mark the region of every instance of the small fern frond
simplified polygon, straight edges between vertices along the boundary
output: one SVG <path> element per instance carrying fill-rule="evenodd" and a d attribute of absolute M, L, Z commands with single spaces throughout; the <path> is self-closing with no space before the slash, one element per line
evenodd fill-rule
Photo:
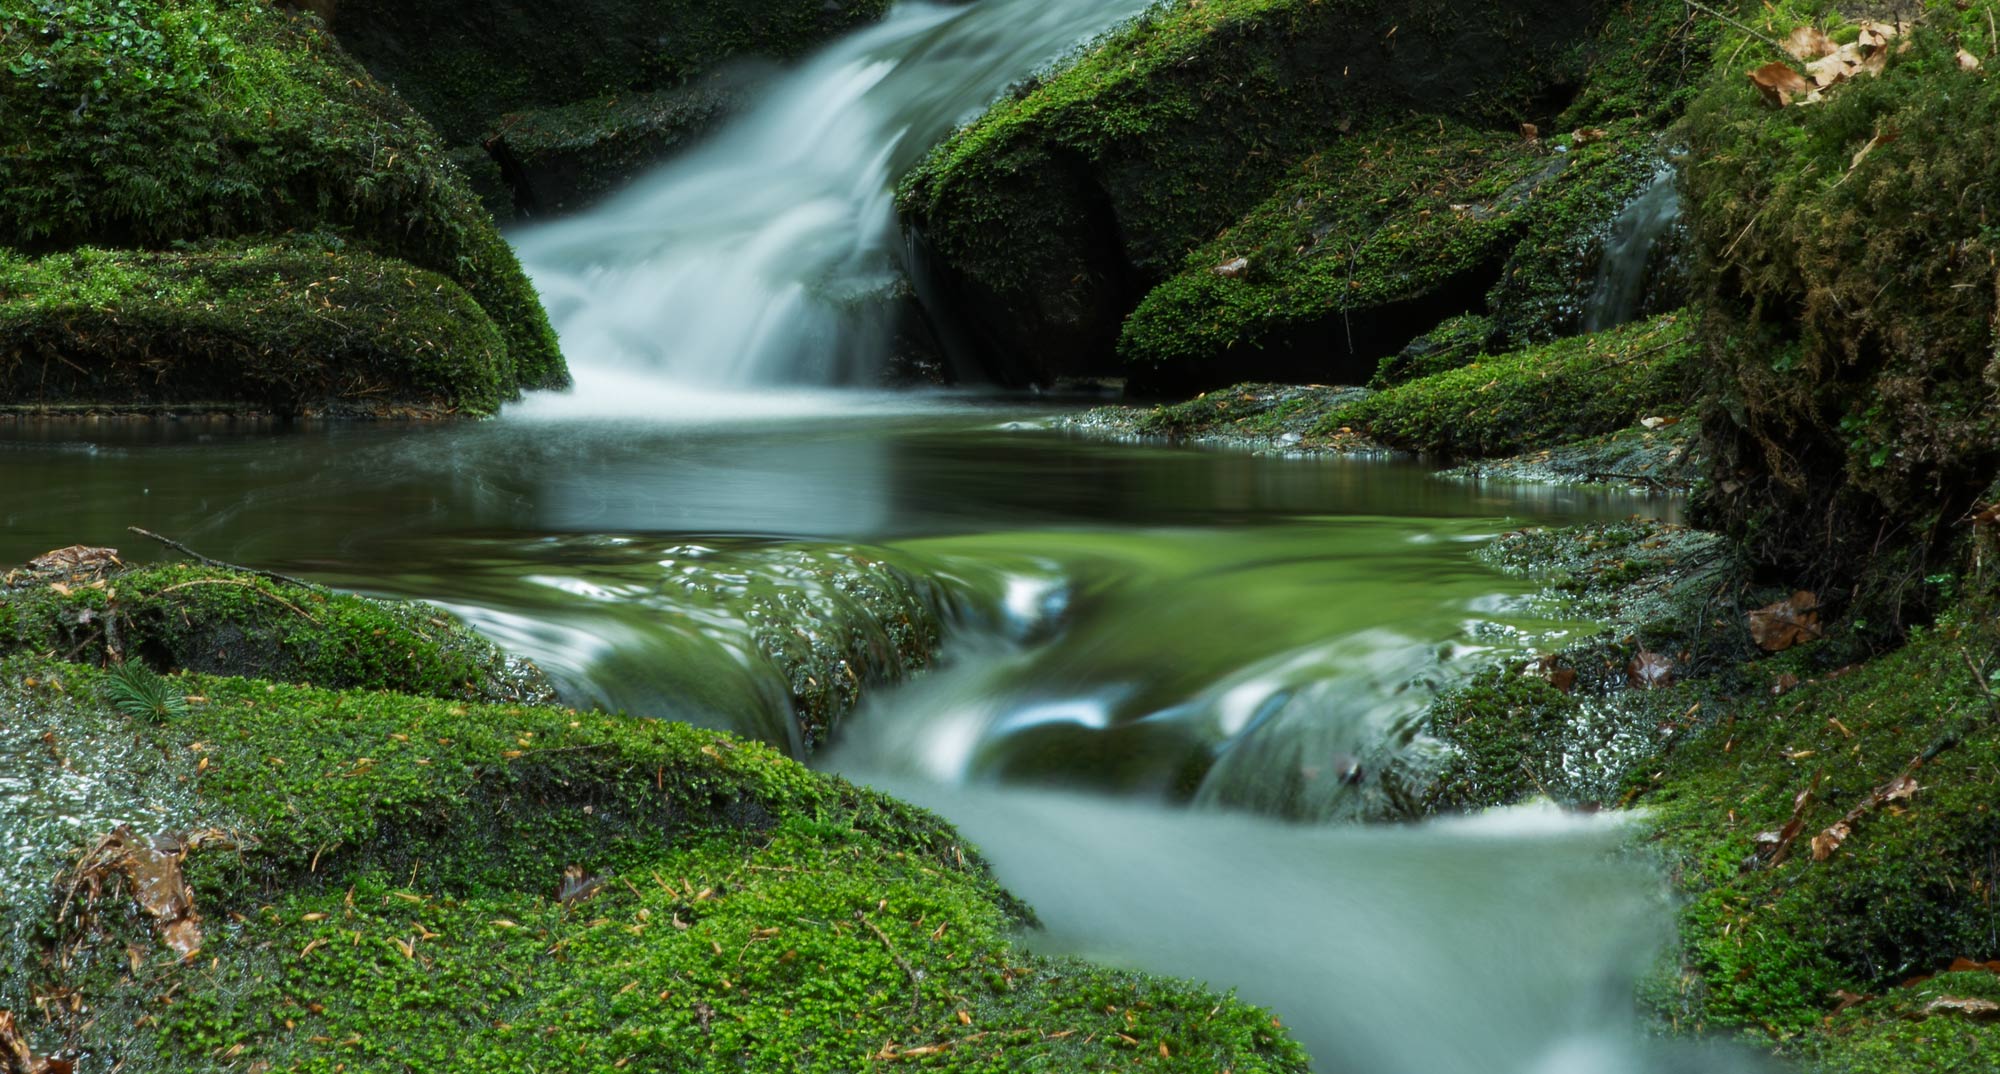
<path fill-rule="evenodd" d="M 113 707 L 123 714 L 134 719 L 165 720 L 185 715 L 189 709 L 185 697 L 173 683 L 140 663 L 127 661 L 111 668 L 106 679 L 106 691 Z"/>

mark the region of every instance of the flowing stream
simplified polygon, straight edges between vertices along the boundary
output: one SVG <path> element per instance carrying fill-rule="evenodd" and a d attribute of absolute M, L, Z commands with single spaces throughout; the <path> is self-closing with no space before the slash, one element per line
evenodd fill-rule
<path fill-rule="evenodd" d="M 889 187 L 929 144 L 1016 79 L 1144 6 L 1142 0 L 983 0 L 968 6 L 907 5 L 777 79 L 743 119 L 594 212 L 518 236 L 578 376 L 574 394 L 530 399 L 489 424 L 444 428 L 66 423 L 0 429 L 0 562 L 83 541 L 150 556 L 126 525 L 172 534 L 205 553 L 372 592 L 435 601 L 549 670 L 570 701 L 730 728 L 806 754 L 799 699 L 823 703 L 832 727 L 811 760 L 934 808 L 960 824 L 1048 923 L 1033 945 L 1232 987 L 1277 1011 L 1328 1071 L 1429 1074 L 1594 1074 L 1749 1069 L 1742 1057 L 1648 1044 L 1631 997 L 1669 936 L 1666 887 L 1618 821 L 1529 808 L 1427 825 L 1368 825 L 1398 766 L 1424 747 L 1416 724 L 1430 695 L 1490 660 L 1581 628 L 1472 556 L 1477 544 L 1509 528 L 1677 510 L 1671 499 L 1443 482 L 1411 462 L 1280 458 L 1071 439 L 1045 427 L 1046 405 L 970 394 L 889 394 L 825 389 L 864 375 L 880 348 L 876 303 L 900 270 Z M 907 649 L 936 643 L 932 669 L 908 675 Z"/>

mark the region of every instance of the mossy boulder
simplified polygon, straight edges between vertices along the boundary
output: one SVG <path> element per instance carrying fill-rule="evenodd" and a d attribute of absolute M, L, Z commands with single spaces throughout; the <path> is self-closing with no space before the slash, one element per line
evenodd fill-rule
<path fill-rule="evenodd" d="M 555 693 L 537 668 L 509 656 L 438 609 L 421 604 L 383 601 L 279 580 L 246 571 L 194 565 L 158 565 L 94 572 L 87 579 L 16 571 L 0 584 L 0 653 L 26 653 L 76 663 L 140 662 L 159 672 L 195 671 L 314 683 L 330 688 L 384 689 L 463 700 L 552 702 Z"/>
<path fill-rule="evenodd" d="M 898 1058 L 963 1071 L 1106 1069 L 1140 1056 L 1164 1070 L 1302 1072 L 1307 1061 L 1266 1012 L 1183 984 L 1031 956 L 1008 939 L 1027 912 L 997 887 L 976 853 L 939 819 L 719 733 L 634 718 L 185 676 L 186 706 L 167 718 L 128 719 L 106 704 L 107 676 L 86 667 L 17 660 L 0 664 L 0 711 L 77 753 L 77 772 L 92 772 L 91 727 L 147 745 L 121 782 L 134 796 L 169 795 L 173 806 L 142 816 L 185 881 L 201 930 L 198 962 L 167 951 L 88 826 L 7 866 L 36 896 L 7 900 L 12 971 L 0 977 L 0 1009 L 32 1010 L 32 995 L 77 995 L 28 1029 L 32 1044 L 137 1071 L 212 1069 L 225 1062 L 304 1070 L 391 1069 L 845 1070 Z M 68 847 L 99 848 L 66 869 Z"/>
<path fill-rule="evenodd" d="M 167 252 L 184 243 L 289 246 L 294 231 L 332 236 L 357 254 L 403 263 L 453 281 L 483 312 L 505 345 L 497 392 L 565 384 L 568 377 L 544 313 L 508 246 L 448 160 L 432 128 L 340 50 L 312 18 L 253 0 L 198 0 L 177 4 L 89 1 L 17 5 L 0 18 L 0 208 L 0 237 L 22 255 L 39 256 L 83 246 Z M 372 289 L 351 316 L 368 321 L 383 293 Z M 476 379 L 464 387 L 469 399 L 496 392 Z M 214 262 L 194 259 L 178 275 L 193 275 Z M 178 345 L 170 335 L 157 342 L 168 353 Z M 438 304 L 427 289 L 419 308 Z M 411 354 L 411 368 L 429 364 Z M 156 260 L 145 270 L 168 271 Z"/>
<path fill-rule="evenodd" d="M 726 93 L 676 93 L 734 59 L 795 57 L 841 32 L 881 17 L 890 0 L 590 0 L 560 4 L 527 4 L 503 0 L 411 4 L 388 0 L 303 0 L 324 18 L 345 49 L 401 94 L 454 145 L 487 148 L 506 171 L 511 191 L 496 213 L 516 207 L 544 214 L 583 204 L 677 148 L 723 114 Z"/>
<path fill-rule="evenodd" d="M 1324 435 L 1344 427 L 1357 429 L 1388 445 L 1416 451 L 1468 458 L 1503 456 L 1624 429 L 1647 417 L 1674 416 L 1690 407 L 1699 354 L 1693 315 L 1684 310 L 1602 333 L 1567 338 L 1498 356 L 1480 356 L 1461 367 L 1395 385 L 1334 411 L 1320 426 Z"/>
<path fill-rule="evenodd" d="M 516 393 L 512 354 L 499 329 L 467 291 L 446 277 L 356 249 L 294 238 L 266 244 L 225 244 L 198 250 L 150 251 L 80 248 L 29 259 L 0 250 L 0 398 L 8 409 L 254 410 L 280 415 L 442 416 L 490 414 Z"/>
<path fill-rule="evenodd" d="M 899 201 L 946 298 L 1003 378 L 1021 381 L 1111 371 L 1122 320 L 1148 290 L 1183 267 L 1183 258 L 1262 202 L 1311 156 L 1339 142 L 1344 130 L 1373 131 L 1411 108 L 1469 124 L 1513 131 L 1522 120 L 1545 118 L 1582 76 L 1585 60 L 1577 45 L 1601 15 L 1596 3 L 1450 5 L 1424 1 L 1316 3 L 1309 0 L 1213 0 L 1167 4 L 1101 40 L 952 136 L 904 181 Z"/>
<path fill-rule="evenodd" d="M 1923 620 L 1931 603 L 1918 579 L 1964 561 L 1964 518 L 2000 469 L 2000 230 L 2000 186 L 1992 181 L 2000 166 L 2000 93 L 1989 3 L 1913 5 L 1918 22 L 1885 50 L 1883 72 L 1834 85 L 1811 107 L 1772 108 L 1744 76 L 1744 69 L 1787 59 L 1734 27 L 1725 30 L 1713 78 L 1687 115 L 1694 156 L 1686 177 L 1707 304 L 1703 431 L 1714 461 L 1705 517 L 1740 538 L 1768 571 L 1827 594 L 1830 604 L 1883 624 Z M 1820 8 L 1745 6 L 1744 25 L 1779 38 L 1813 21 Z M 1852 38 L 1859 29 L 1828 13 L 1832 36 Z"/>
<path fill-rule="evenodd" d="M 1674 982 L 1662 981 L 1653 1000 L 1683 1030 L 1740 1027 L 1814 1059 L 1817 1069 L 1845 1071 L 1941 1071 L 1973 1069 L 1964 1038 L 1948 1015 L 1926 1024 L 1930 1032 L 1903 1032 L 1883 1016 L 1893 1000 L 1839 1015 L 1840 994 L 1908 996 L 1899 982 L 1948 970 L 1957 959 L 1993 957 L 1993 852 L 2000 843 L 2000 818 L 1993 813 L 1993 775 L 2000 752 L 2000 710 L 1991 691 L 2000 648 L 1990 608 L 1966 606 L 1914 635 L 1904 649 L 1856 666 L 1829 639 L 1750 666 L 1760 683 L 1726 705 L 1704 706 L 1701 732 L 1633 781 L 1687 900 L 1681 912 L 1682 966 Z"/>

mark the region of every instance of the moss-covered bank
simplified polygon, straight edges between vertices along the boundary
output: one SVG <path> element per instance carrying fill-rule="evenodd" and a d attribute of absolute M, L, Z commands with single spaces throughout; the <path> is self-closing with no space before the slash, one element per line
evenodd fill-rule
<path fill-rule="evenodd" d="M 1881 73 L 1835 84 L 1814 105 L 1773 108 L 1743 74 L 1747 68 L 1791 59 L 1734 27 L 1726 31 L 1713 76 L 1687 117 L 1695 157 L 1686 175 L 1708 300 L 1705 433 L 1714 455 L 1708 517 L 1739 537 L 1772 574 L 1790 575 L 1880 623 L 1921 621 L 1929 602 L 1920 578 L 1964 560 L 1965 518 L 2000 468 L 2000 429 L 1995 426 L 2000 354 L 2000 184 L 2000 129 L 1991 120 L 2000 109 L 2000 42 L 1993 37 L 1994 3 L 1915 3 L 1899 10 L 1918 19 L 1879 50 Z M 1773 38 L 1816 25 L 1836 41 L 1854 41 L 1860 25 L 1816 5 L 1745 6 L 1744 25 Z"/>
<path fill-rule="evenodd" d="M 766 747 L 683 725 L 520 702 L 487 648 L 420 606 L 388 605 L 237 572 L 175 566 L 124 571 L 99 551 L 72 550 L 13 575 L 0 607 L 0 839 L 0 998 L 38 1054 L 59 1053 L 87 1070 L 408 1069 L 843 1070 L 900 1059 L 952 1070 L 1089 1070 L 1139 1063 L 1158 1070 L 1303 1072 L 1306 1059 L 1269 1014 L 1185 984 L 1029 955 L 1011 939 L 1033 916 L 995 884 L 976 852 L 936 817 L 797 765 Z M 351 688 L 145 669 L 213 667 Z"/>
<path fill-rule="evenodd" d="M 406 263 L 412 281 L 434 272 L 459 287 L 439 300 L 439 281 L 411 290 L 412 303 L 385 287 L 321 290 L 316 314 L 282 298 L 308 284 L 294 263 L 271 264 L 267 296 L 229 317 L 242 344 L 293 367 L 319 360 L 301 349 L 325 345 L 307 319 L 325 314 L 348 335 L 383 337 L 385 321 L 435 322 L 440 303 L 458 312 L 475 302 L 505 348 L 484 359 L 490 340 L 442 363 L 419 347 L 402 347 L 394 364 L 418 378 L 407 394 L 434 397 L 437 382 L 452 386 L 433 406 L 483 410 L 522 388 L 560 386 L 567 378 L 554 338 L 530 284 L 426 123 L 352 61 L 310 17 L 251 0 L 207 0 L 170 4 L 90 0 L 15 5 L 0 20 L 0 243 L 33 258 L 84 246 L 142 251 L 129 271 L 175 278 L 139 322 L 71 336 L 65 356 L 82 364 L 127 366 L 179 350 L 214 327 L 210 311 L 194 310 L 183 334 L 163 315 L 194 278 L 239 264 L 187 243 L 299 252 L 295 232 L 321 236 L 304 245 L 342 245 L 369 268 Z M 101 279 L 73 279 L 67 264 L 11 271 L 4 295 L 16 330 L 34 338 L 67 332 L 64 289 L 116 286 Z M 348 404 L 368 407 L 385 363 L 357 377 Z M 226 277 L 204 285 L 218 294 L 247 285 Z M 17 384 L 23 358 L 5 355 Z M 246 402 L 264 404 L 253 381 Z"/>

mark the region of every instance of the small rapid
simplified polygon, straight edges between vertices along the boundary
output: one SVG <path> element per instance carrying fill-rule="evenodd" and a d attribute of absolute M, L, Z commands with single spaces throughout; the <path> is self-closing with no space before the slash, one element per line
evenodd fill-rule
<path fill-rule="evenodd" d="M 533 400 L 520 409 L 529 414 L 693 414 L 741 404 L 744 389 L 803 388 L 866 383 L 881 359 L 892 293 L 904 277 L 893 203 L 893 183 L 955 124 L 969 119 L 1016 79 L 1147 6 L 1151 0 L 984 0 L 966 5 L 902 3 L 879 24 L 841 40 L 768 86 L 756 104 L 704 144 L 664 165 L 618 197 L 579 217 L 524 229 L 512 238 L 542 295 L 576 375 L 576 392 Z"/>

